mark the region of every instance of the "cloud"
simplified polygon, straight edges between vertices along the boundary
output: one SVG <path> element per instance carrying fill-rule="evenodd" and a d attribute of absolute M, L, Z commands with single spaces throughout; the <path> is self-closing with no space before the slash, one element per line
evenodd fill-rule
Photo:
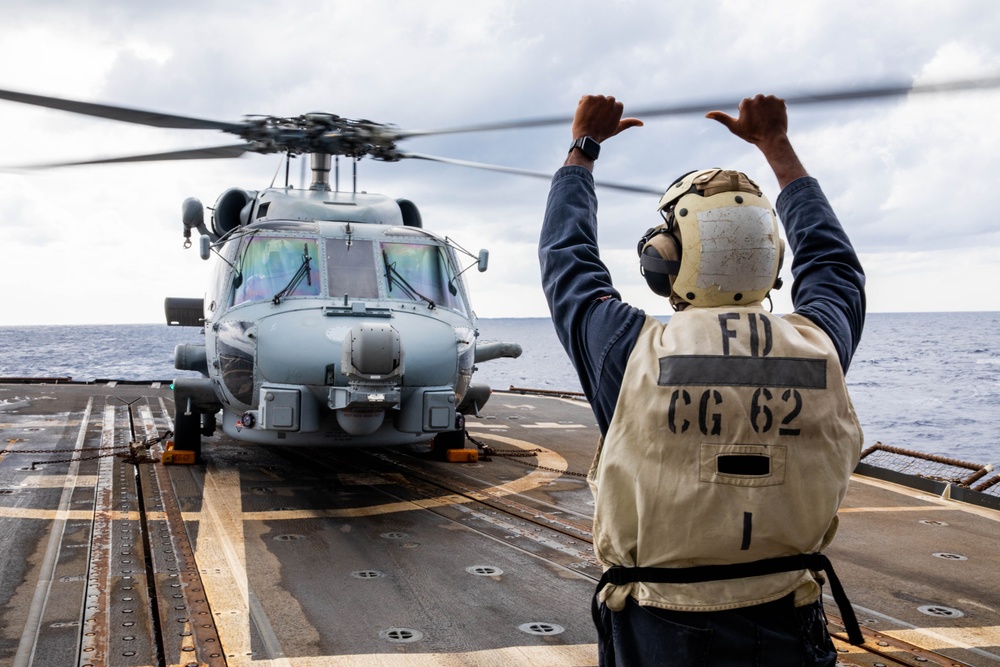
<path fill-rule="evenodd" d="M 1000 71 L 999 17 L 970 3 L 776 1 L 749 8 L 741 2 L 667 4 L 641 0 L 534 3 L 528 1 L 312 3 L 216 0 L 176 2 L 154 8 L 121 1 L 73 3 L 43 0 L 11 3 L 0 29 L 0 87 L 219 120 L 237 120 L 246 114 L 294 115 L 319 110 L 417 129 L 571 113 L 582 93 L 607 92 L 626 102 L 626 109 L 702 100 L 730 100 L 730 114 L 741 97 L 758 92 L 788 94 L 832 88 L 973 76 Z M 958 309 L 1000 308 L 983 281 L 995 265 L 1000 241 L 989 196 L 1000 184 L 1000 133 L 988 114 L 999 93 L 967 93 L 792 109 L 790 132 L 801 158 L 820 180 L 867 265 L 872 309 L 939 309 L 938 301 L 900 301 L 903 285 L 945 285 L 956 261 L 978 280 L 949 301 Z M 1 323 L 162 322 L 162 297 L 202 294 L 209 266 L 181 248 L 180 202 L 196 195 L 209 206 L 227 186 L 258 189 L 283 176 L 277 155 L 238 160 L 129 165 L 0 175 L 1 278 L 6 286 L 32 275 L 32 287 L 18 290 Z M 415 200 L 428 226 L 472 249 L 491 248 L 491 270 L 470 279 L 479 316 L 546 315 L 533 254 L 547 191 L 546 182 L 427 163 L 381 164 L 366 161 L 358 165 L 360 188 Z M 689 169 L 719 165 L 746 170 L 776 199 L 777 185 L 756 150 L 704 118 L 655 119 L 608 142 L 598 165 L 598 178 L 661 187 Z M 166 131 L 0 102 L 5 139 L 1 163 L 22 164 L 227 144 L 234 139 L 219 132 Z M 550 172 L 561 165 L 569 140 L 568 126 L 417 138 L 403 144 L 405 150 Z M 648 293 L 634 266 L 634 240 L 656 220 L 655 197 L 606 192 L 600 192 L 601 251 L 625 297 L 654 313 L 666 305 Z M 69 287 L 95 301 L 93 306 L 51 307 Z M 350 163 L 341 161 L 341 185 L 350 184 Z M 788 294 L 778 296 L 777 310 L 789 310 Z"/>

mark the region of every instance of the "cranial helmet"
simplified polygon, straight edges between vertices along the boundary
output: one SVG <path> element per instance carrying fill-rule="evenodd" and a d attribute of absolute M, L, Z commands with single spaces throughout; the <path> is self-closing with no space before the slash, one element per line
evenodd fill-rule
<path fill-rule="evenodd" d="M 772 288 L 779 288 L 782 282 L 778 276 L 783 258 L 784 244 L 779 235 L 779 225 L 772 207 L 757 185 L 741 172 L 716 168 L 688 173 L 673 183 L 659 201 L 658 209 L 666 222 L 647 231 L 638 243 L 641 271 L 649 286 L 655 293 L 669 298 L 674 308 L 682 308 L 684 304 L 699 307 L 712 307 L 729 305 L 748 305 L 762 301 Z"/>

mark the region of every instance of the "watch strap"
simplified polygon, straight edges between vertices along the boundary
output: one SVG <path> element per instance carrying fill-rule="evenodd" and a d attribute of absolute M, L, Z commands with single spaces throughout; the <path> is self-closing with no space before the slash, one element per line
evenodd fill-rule
<path fill-rule="evenodd" d="M 571 152 L 575 149 L 579 149 L 587 156 L 591 159 L 596 161 L 600 153 L 600 143 L 588 136 L 584 136 L 574 140 L 570 147 L 569 152 Z"/>

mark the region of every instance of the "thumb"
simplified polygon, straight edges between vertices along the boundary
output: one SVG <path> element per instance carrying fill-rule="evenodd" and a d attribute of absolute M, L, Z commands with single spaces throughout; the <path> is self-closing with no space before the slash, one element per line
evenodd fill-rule
<path fill-rule="evenodd" d="M 635 118 L 624 118 L 619 121 L 618 126 L 615 133 L 617 134 L 623 131 L 632 127 L 640 127 L 644 125 L 643 121 Z"/>
<path fill-rule="evenodd" d="M 727 127 L 731 132 L 736 122 L 736 119 L 721 111 L 711 111 L 706 114 L 706 118 L 715 120 Z"/>

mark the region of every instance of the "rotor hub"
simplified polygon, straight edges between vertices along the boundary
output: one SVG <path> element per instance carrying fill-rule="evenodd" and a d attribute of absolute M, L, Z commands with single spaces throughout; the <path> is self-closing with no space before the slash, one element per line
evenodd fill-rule
<path fill-rule="evenodd" d="M 401 157 L 395 144 L 400 134 L 391 126 L 370 121 L 349 119 L 334 114 L 320 113 L 311 113 L 293 117 L 278 117 L 272 116 L 248 117 L 237 134 L 250 143 L 256 152 L 286 152 L 294 154 L 316 154 L 339 155 L 355 158 L 367 156 L 386 161 L 397 161 Z"/>

